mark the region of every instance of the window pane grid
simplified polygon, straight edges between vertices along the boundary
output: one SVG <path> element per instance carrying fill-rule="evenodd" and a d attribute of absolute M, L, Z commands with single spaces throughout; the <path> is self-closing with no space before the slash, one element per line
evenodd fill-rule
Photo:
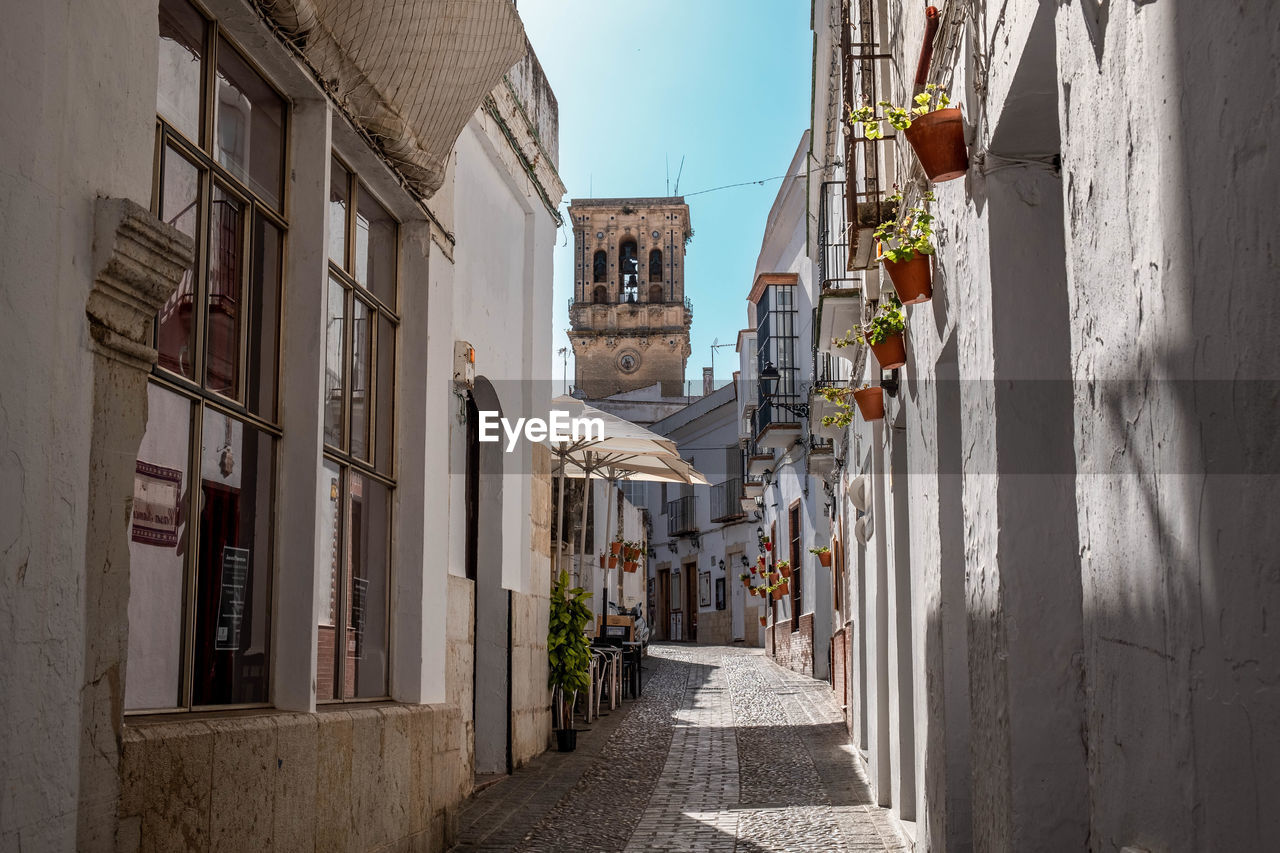
<path fill-rule="evenodd" d="M 135 492 L 154 499 L 135 502 L 130 560 L 144 581 L 130 585 L 131 637 L 161 636 L 167 648 L 130 647 L 127 712 L 265 706 L 269 696 L 274 507 L 278 426 L 279 316 L 287 223 L 282 216 L 286 110 L 284 99 L 218 32 L 218 26 L 184 0 L 161 0 L 154 205 L 158 215 L 196 240 L 195 259 L 172 298 L 158 311 L 154 338 L 160 357 L 149 386 L 150 415 L 138 459 Z M 145 580 L 148 564 L 168 562 L 164 577 Z M 147 603 L 157 590 L 166 597 L 161 612 Z M 168 619 L 178 632 L 147 631 Z M 243 125 L 230 118 L 237 109 Z"/>

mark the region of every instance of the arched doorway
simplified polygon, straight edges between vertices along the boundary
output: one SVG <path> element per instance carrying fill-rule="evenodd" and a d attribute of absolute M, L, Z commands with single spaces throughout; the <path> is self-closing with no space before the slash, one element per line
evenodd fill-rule
<path fill-rule="evenodd" d="M 473 672 L 474 770 L 477 777 L 506 773 L 511 771 L 510 592 L 502 587 L 503 543 L 502 539 L 503 467 L 504 455 L 499 442 L 479 442 L 479 411 L 495 412 L 501 417 L 502 407 L 490 382 L 479 376 L 467 401 L 466 464 L 465 495 L 466 525 L 465 556 L 467 577 L 473 581 Z"/>

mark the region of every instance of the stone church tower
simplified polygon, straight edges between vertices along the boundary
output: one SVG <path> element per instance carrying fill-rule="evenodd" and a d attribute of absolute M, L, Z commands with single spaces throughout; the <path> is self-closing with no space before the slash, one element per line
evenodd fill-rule
<path fill-rule="evenodd" d="M 573 199 L 569 209 L 575 240 L 575 289 L 570 314 L 570 338 L 575 354 L 575 385 L 591 400 L 660 383 L 662 396 L 682 396 L 686 363 L 690 353 L 691 306 L 684 293 L 684 250 L 693 233 L 689 218 L 689 208 L 682 197 L 614 199 Z"/>

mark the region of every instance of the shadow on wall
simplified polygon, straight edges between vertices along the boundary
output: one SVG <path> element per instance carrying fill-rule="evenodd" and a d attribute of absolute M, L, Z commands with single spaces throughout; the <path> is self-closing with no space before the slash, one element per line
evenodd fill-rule
<path fill-rule="evenodd" d="M 1076 261 L 1083 329 L 1079 362 L 1091 381 L 1076 399 L 1081 426 L 1083 541 L 1086 563 L 1087 665 L 1094 839 L 1107 849 L 1142 838 L 1175 850 L 1261 850 L 1280 836 L 1280 813 L 1263 799 L 1280 786 L 1280 668 L 1273 622 L 1280 613 L 1280 532 L 1272 511 L 1280 496 L 1280 416 L 1274 319 L 1280 312 L 1280 269 L 1273 235 L 1279 231 L 1280 164 L 1274 140 L 1280 109 L 1274 98 L 1231 97 L 1227 93 L 1277 91 L 1280 69 L 1274 62 L 1280 25 L 1278 4 L 1207 4 L 1178 0 L 1171 3 L 1112 6 L 1109 17 L 1084 11 L 1101 81 L 1097 91 L 1080 91 L 1069 118 L 1077 123 L 1115 105 L 1114 90 L 1146 90 L 1154 79 L 1172 97 L 1125 103 L 1132 116 L 1114 126 L 1126 139 L 1099 140 L 1092 154 L 1126 177 L 1105 218 L 1120 232 L 1111 281 L 1099 281 L 1090 256 Z M 1073 191 L 1070 223 L 1078 242 L 1095 237 L 1098 206 L 1089 196 L 1104 193 L 1085 174 Z M 1144 40 L 1157 63 L 1119 47 Z"/>

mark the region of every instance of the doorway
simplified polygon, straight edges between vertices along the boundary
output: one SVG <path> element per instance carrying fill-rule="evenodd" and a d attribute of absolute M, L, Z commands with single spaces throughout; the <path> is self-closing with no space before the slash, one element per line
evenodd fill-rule
<path fill-rule="evenodd" d="M 686 604 L 684 619 L 684 635 L 682 639 L 691 642 L 697 642 L 697 618 L 700 604 L 698 586 L 698 575 L 697 562 L 693 561 L 684 564 L 681 574 L 684 582 L 683 599 Z"/>
<path fill-rule="evenodd" d="M 671 609 L 670 592 L 670 569 L 664 567 L 657 570 L 656 577 L 657 584 L 656 623 L 653 627 L 657 637 L 663 640 L 670 640 Z"/>
<path fill-rule="evenodd" d="M 474 770 L 476 777 L 511 773 L 510 592 L 502 587 L 503 543 L 502 539 L 503 455 L 500 443 L 479 442 L 479 411 L 502 411 L 496 394 L 487 380 L 477 377 L 474 390 L 467 398 L 466 463 L 465 488 L 466 528 L 465 556 L 467 577 L 473 581 L 473 680 Z"/>

